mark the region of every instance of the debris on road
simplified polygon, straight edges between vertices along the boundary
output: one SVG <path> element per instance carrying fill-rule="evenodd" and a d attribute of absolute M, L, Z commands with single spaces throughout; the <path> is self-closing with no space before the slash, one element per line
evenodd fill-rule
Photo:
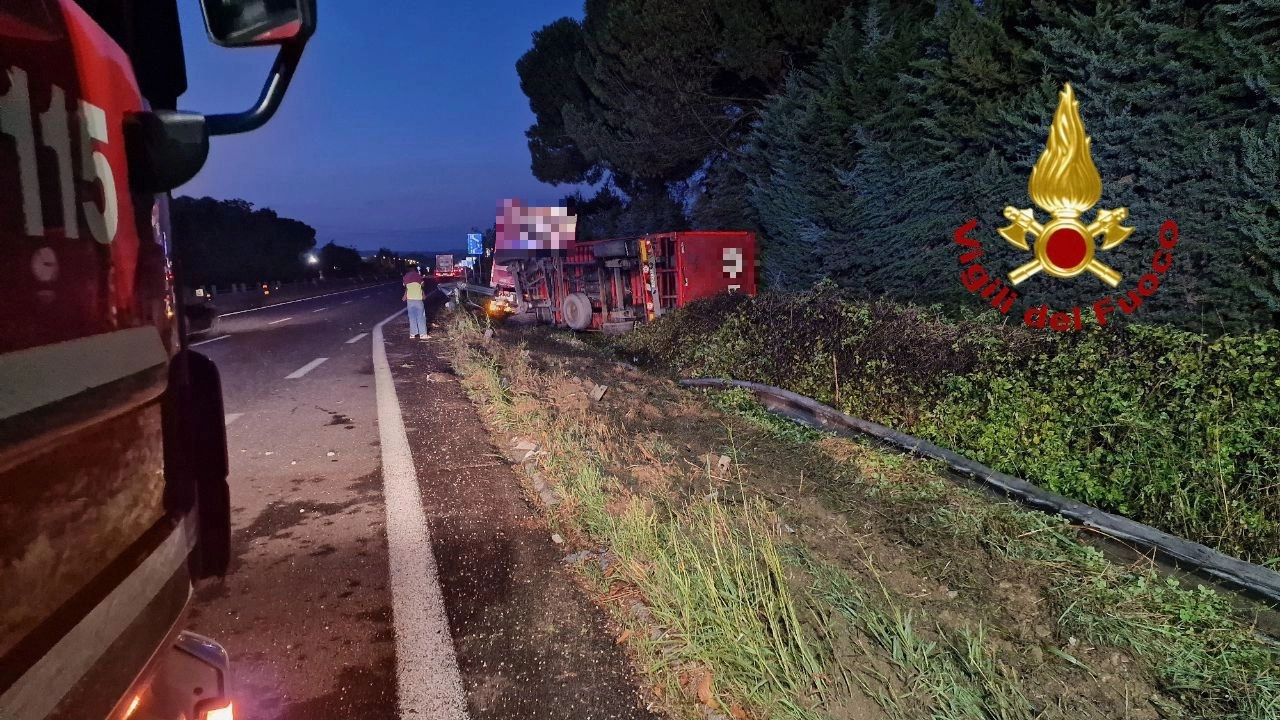
<path fill-rule="evenodd" d="M 595 402 L 599 402 L 603 398 L 609 388 L 604 385 L 596 385 L 589 394 L 590 399 Z"/>
<path fill-rule="evenodd" d="M 594 551 L 585 550 L 570 554 L 563 558 L 563 562 L 572 565 L 582 562 L 594 556 Z"/>
<path fill-rule="evenodd" d="M 560 501 L 558 496 L 549 488 L 545 488 L 539 491 L 539 497 L 541 501 L 546 507 L 551 508 L 555 507 Z"/>
<path fill-rule="evenodd" d="M 732 459 L 729 456 L 721 454 L 718 459 L 717 468 L 720 474 L 723 475 L 727 473 L 732 463 Z"/>

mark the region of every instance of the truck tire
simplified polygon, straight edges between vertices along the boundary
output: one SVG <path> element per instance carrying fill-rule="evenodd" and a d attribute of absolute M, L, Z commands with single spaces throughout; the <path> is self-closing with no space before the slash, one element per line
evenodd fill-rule
<path fill-rule="evenodd" d="M 575 330 L 583 330 L 591 326 L 592 320 L 592 306 L 589 298 L 584 293 L 571 293 L 563 299 L 561 306 L 561 314 L 567 326 Z"/>

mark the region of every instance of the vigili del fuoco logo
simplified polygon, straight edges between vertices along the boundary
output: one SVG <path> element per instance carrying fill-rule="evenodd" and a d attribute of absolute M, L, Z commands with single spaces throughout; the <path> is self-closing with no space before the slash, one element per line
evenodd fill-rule
<path fill-rule="evenodd" d="M 998 230 L 1000 236 L 1018 249 L 1031 254 L 1031 258 L 1001 278 L 979 262 L 984 254 L 981 243 L 969 235 L 979 224 L 974 218 L 953 233 L 955 242 L 966 250 L 959 257 L 962 285 L 1007 316 L 1021 299 L 1015 288 L 1039 273 L 1069 281 L 1096 279 L 1114 289 L 1122 283 L 1123 275 L 1105 262 L 1105 253 L 1125 242 L 1135 230 L 1122 224 L 1129 218 L 1127 208 L 1098 209 L 1087 224 L 1082 217 L 1102 198 L 1102 179 L 1090 155 L 1090 145 L 1070 83 L 1061 91 L 1045 148 L 1031 172 L 1028 191 L 1034 204 L 1050 216 L 1043 224 L 1033 210 L 1007 206 L 1002 213 L 1011 224 Z M 1179 230 L 1174 220 L 1165 220 L 1158 231 L 1158 244 L 1146 273 L 1140 276 L 1135 287 L 1119 295 L 1106 295 L 1092 303 L 1092 314 L 1100 326 L 1107 326 L 1109 316 L 1118 311 L 1132 315 L 1159 288 L 1162 276 L 1171 268 Z M 1026 326 L 1065 332 L 1083 329 L 1081 306 L 1058 312 L 1043 304 L 1026 308 L 1022 316 Z"/>

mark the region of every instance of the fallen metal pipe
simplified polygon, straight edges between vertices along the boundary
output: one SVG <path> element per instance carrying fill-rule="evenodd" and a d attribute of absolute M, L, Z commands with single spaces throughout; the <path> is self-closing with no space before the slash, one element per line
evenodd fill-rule
<path fill-rule="evenodd" d="M 751 382 L 712 378 L 680 380 L 680 385 L 688 387 L 743 388 L 751 391 L 766 409 L 812 427 L 848 436 L 871 436 L 914 455 L 941 461 L 957 473 L 974 479 L 1036 509 L 1053 513 L 1117 539 L 1133 543 L 1153 551 L 1181 567 L 1202 573 L 1274 604 L 1280 604 L 1280 573 L 1242 560 L 1118 515 L 1112 514 L 1039 487 L 1022 479 L 999 472 L 934 444 L 878 424 L 847 415 L 811 399 L 783 389 Z"/>

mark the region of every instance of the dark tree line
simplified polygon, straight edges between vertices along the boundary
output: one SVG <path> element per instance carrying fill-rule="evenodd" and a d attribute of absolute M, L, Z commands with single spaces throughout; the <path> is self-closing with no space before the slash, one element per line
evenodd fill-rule
<path fill-rule="evenodd" d="M 775 287 L 798 288 L 827 277 L 857 294 L 927 303 L 963 303 L 950 232 L 971 217 L 979 217 L 992 263 L 1012 267 L 1019 252 L 995 236 L 1005 205 L 1028 207 L 1027 178 L 1042 149 L 1063 82 L 1074 85 L 1105 191 L 1099 207 L 1128 206 L 1137 230 L 1131 241 L 1109 253 L 1108 261 L 1130 274 L 1144 266 L 1160 221 L 1174 217 L 1182 228 L 1176 267 L 1144 316 L 1210 332 L 1280 324 L 1280 65 L 1280 0 L 1239 0 L 1221 3 L 1174 1 L 939 0 L 928 2 L 789 0 L 587 0 L 583 20 L 562 18 L 534 34 L 532 47 L 516 66 L 537 121 L 528 131 L 533 171 L 543 181 L 562 183 L 606 181 L 596 197 L 577 197 L 585 236 L 697 227 L 757 230 L 761 237 L 766 279 Z M 1026 290 L 1050 303 L 1068 304 L 1081 288 L 1035 277 Z"/>
<path fill-rule="evenodd" d="M 271 281 L 289 282 L 316 277 L 321 273 L 326 277 L 348 277 L 358 275 L 367 270 L 358 251 L 330 242 L 317 250 L 316 230 L 302 221 L 280 216 L 270 208 L 255 208 L 252 203 L 241 199 L 219 200 L 208 197 L 198 199 L 184 196 L 172 199 L 170 210 L 174 249 L 183 271 L 183 283 L 189 285 L 225 285 Z M 308 262 L 313 253 L 317 262 Z"/>

